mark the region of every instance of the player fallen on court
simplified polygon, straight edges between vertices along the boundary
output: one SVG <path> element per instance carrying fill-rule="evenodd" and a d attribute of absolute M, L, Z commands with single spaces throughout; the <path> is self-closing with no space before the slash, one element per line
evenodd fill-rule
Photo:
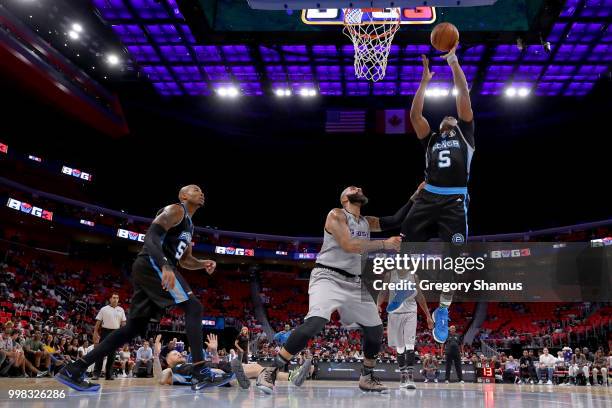
<path fill-rule="evenodd" d="M 109 335 L 90 352 L 62 369 L 55 377 L 60 382 L 78 391 L 98 391 L 101 385 L 88 382 L 85 378 L 85 370 L 100 357 L 105 355 L 139 335 L 144 336 L 151 318 L 159 316 L 164 309 L 173 306 L 178 306 L 184 311 L 186 336 L 190 344 L 203 344 L 202 319 L 203 307 L 195 296 L 186 281 L 176 269 L 177 265 L 190 270 L 204 269 L 209 275 L 213 273 L 217 264 L 211 260 L 193 258 L 191 243 L 194 227 L 192 219 L 194 213 L 205 204 L 205 196 L 199 186 L 188 185 L 181 188 L 178 195 L 179 203 L 168 205 L 158 212 L 146 234 L 143 246 L 132 266 L 133 293 L 127 324 Z M 198 390 L 218 380 L 209 370 L 200 370 L 197 363 L 204 361 L 202 347 L 192 347 L 191 385 L 193 390 Z"/>
<path fill-rule="evenodd" d="M 194 364 L 188 363 L 186 357 L 176 350 L 170 351 L 165 358 L 168 368 L 162 369 L 160 358 L 161 347 L 161 335 L 156 336 L 154 347 L 154 359 L 153 370 L 155 380 L 161 385 L 191 385 L 191 374 L 195 365 L 202 370 L 210 370 L 212 376 L 216 377 L 216 381 L 209 382 L 207 386 L 222 386 L 235 379 L 243 390 L 250 388 L 250 379 L 255 379 L 265 368 L 257 363 L 242 363 L 240 359 L 236 358 L 227 363 L 219 358 L 218 351 L 218 337 L 214 334 L 209 334 L 205 344 L 210 360 Z M 308 374 L 312 363 L 308 359 L 303 365 L 297 368 L 291 373 L 279 373 L 279 380 L 290 381 L 295 385 L 301 385 Z"/>
<path fill-rule="evenodd" d="M 406 290 L 398 291 L 382 290 L 378 292 L 377 306 L 382 314 L 382 305 L 387 301 L 388 324 L 387 329 L 388 345 L 395 348 L 397 352 L 397 360 L 400 371 L 400 388 L 417 389 L 414 380 L 415 348 L 417 323 L 417 301 L 426 317 L 428 329 L 433 329 L 434 324 L 424 296 L 418 288 L 418 276 L 407 271 L 395 269 L 387 272 L 384 278 L 384 282 L 396 283 L 402 281 L 411 281 L 416 283 L 416 296 L 403 296 Z"/>
<path fill-rule="evenodd" d="M 345 189 L 340 196 L 341 208 L 335 208 L 328 213 L 324 227 L 324 238 L 322 247 L 317 257 L 315 268 L 311 272 L 309 287 L 309 310 L 302 325 L 294 329 L 275 359 L 272 366 L 263 370 L 257 379 L 256 386 L 265 393 L 273 393 L 278 371 L 288 364 L 295 355 L 305 348 L 308 341 L 324 329 L 334 311 L 338 311 L 343 324 L 347 326 L 355 324 L 361 327 L 364 339 L 363 343 L 364 359 L 359 382 L 359 389 L 369 392 L 387 392 L 388 390 L 374 374 L 376 359 L 381 347 L 383 334 L 383 326 L 376 304 L 367 290 L 361 283 L 362 257 L 371 252 L 390 250 L 395 251 L 399 250 L 401 240 L 399 236 L 377 241 L 370 240 L 371 226 L 380 224 L 378 218 L 361 216 L 361 209 L 369 200 L 359 187 L 352 186 Z"/>
<path fill-rule="evenodd" d="M 456 92 L 457 117 L 445 116 L 436 131 L 432 130 L 427 120 L 423 115 L 423 109 L 426 89 L 435 73 L 430 71 L 428 58 L 422 54 L 423 72 L 421 82 L 413 100 L 410 113 L 410 119 L 417 136 L 425 150 L 425 185 L 414 201 L 403 222 L 400 230 L 403 242 L 426 242 L 435 237 L 451 244 L 451 252 L 457 252 L 460 245 L 466 242 L 468 234 L 467 214 L 469 198 L 467 186 L 469 180 L 471 160 L 475 150 L 474 133 L 474 121 L 467 81 L 456 55 L 456 45 L 443 57 L 451 68 Z M 439 343 L 444 343 L 448 336 L 448 309 L 452 303 L 453 292 L 441 292 L 439 306 L 433 313 L 434 322 L 433 337 Z M 455 276 L 450 276 L 445 280 L 452 281 Z"/>

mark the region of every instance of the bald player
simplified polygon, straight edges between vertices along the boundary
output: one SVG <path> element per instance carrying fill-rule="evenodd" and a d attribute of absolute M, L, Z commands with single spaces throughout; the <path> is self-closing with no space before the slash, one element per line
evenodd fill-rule
<path fill-rule="evenodd" d="M 192 292 L 186 281 L 176 269 L 178 265 L 186 269 L 195 270 L 204 269 L 209 275 L 214 272 L 216 265 L 215 261 L 198 259 L 192 256 L 191 242 L 194 228 L 192 218 L 195 212 L 204 205 L 205 197 L 199 186 L 189 185 L 179 189 L 179 203 L 169 205 L 160 210 L 148 230 L 144 240 L 144 244 L 132 267 L 132 274 L 134 293 L 131 303 L 127 324 L 110 335 L 88 354 L 63 368 L 55 377 L 60 382 L 78 391 L 98 391 L 101 385 L 88 382 L 84 376 L 86 369 L 98 359 L 139 335 L 144 336 L 150 319 L 157 316 L 166 308 L 178 305 L 184 312 L 187 339 L 192 346 L 193 367 L 190 379 L 192 389 L 198 390 L 216 381 L 216 377 L 208 371 L 199 370 L 196 364 L 203 360 L 203 348 L 192 345 L 203 345 L 202 320 L 202 305 Z"/>
<path fill-rule="evenodd" d="M 380 229 L 380 220 L 376 217 L 365 217 L 361 215 L 361 208 L 369 201 L 360 187 L 350 186 L 341 193 L 340 200 L 342 207 L 333 209 L 328 213 L 324 228 L 324 241 L 315 266 L 310 275 L 309 290 L 309 310 L 303 324 L 293 331 L 275 359 L 272 366 L 263 370 L 257 379 L 256 385 L 263 392 L 272 394 L 279 368 L 283 368 L 290 360 L 306 346 L 309 339 L 321 332 L 329 321 L 333 312 L 338 311 L 344 325 L 358 325 L 363 331 L 364 344 L 363 348 L 365 357 L 359 382 L 360 390 L 381 393 L 389 391 L 374 375 L 376 358 L 382 344 L 383 326 L 376 304 L 361 282 L 362 260 L 370 252 L 385 250 L 399 250 L 401 240 L 400 236 L 374 241 L 370 240 L 370 230 Z"/>

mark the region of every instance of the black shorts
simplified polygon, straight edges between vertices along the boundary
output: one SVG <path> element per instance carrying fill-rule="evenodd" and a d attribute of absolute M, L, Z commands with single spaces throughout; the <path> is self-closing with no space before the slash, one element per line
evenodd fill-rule
<path fill-rule="evenodd" d="M 415 203 L 409 211 L 401 227 L 401 233 L 405 242 L 426 242 L 433 238 L 439 238 L 445 242 L 464 243 L 467 239 L 468 232 L 467 219 L 467 213 L 469 198 L 468 194 L 459 194 L 445 195 L 433 193 L 423 189 L 416 198 Z"/>
<path fill-rule="evenodd" d="M 132 267 L 132 277 L 134 292 L 131 302 L 129 313 L 130 318 L 151 317 L 149 318 L 159 317 L 163 309 L 185 302 L 193 295 L 192 290 L 179 272 L 175 270 L 176 281 L 174 289 L 167 291 L 162 288 L 161 279 L 162 274 L 161 270 L 149 256 L 138 256 Z"/>

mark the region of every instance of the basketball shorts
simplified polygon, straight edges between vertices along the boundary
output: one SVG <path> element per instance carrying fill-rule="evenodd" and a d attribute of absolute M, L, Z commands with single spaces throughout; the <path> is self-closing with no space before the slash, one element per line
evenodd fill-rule
<path fill-rule="evenodd" d="M 414 347 L 416 334 L 417 320 L 417 312 L 411 313 L 388 313 L 388 320 L 387 332 L 388 338 L 388 345 L 395 348 L 409 346 Z"/>
<path fill-rule="evenodd" d="M 347 277 L 328 269 L 316 267 L 312 270 L 309 285 L 309 310 L 305 319 L 315 316 L 330 320 L 333 311 L 338 311 L 343 325 L 348 326 L 357 325 L 365 327 L 381 326 L 382 322 L 378 313 L 378 309 L 371 296 L 362 285 L 359 277 Z"/>
<path fill-rule="evenodd" d="M 444 242 L 464 243 L 467 239 L 468 232 L 467 217 L 469 198 L 468 194 L 457 194 L 445 195 L 433 193 L 423 189 L 416 198 L 415 202 L 402 223 L 401 230 L 404 242 L 426 242 L 433 238 L 439 238 Z"/>
<path fill-rule="evenodd" d="M 130 318 L 147 317 L 158 317 L 164 309 L 181 303 L 187 301 L 189 297 L 193 292 L 181 274 L 175 270 L 175 287 L 167 291 L 163 289 L 161 281 L 162 272 L 153 259 L 147 256 L 138 256 L 132 267 L 132 277 L 134 292 L 131 302 L 129 313 Z"/>

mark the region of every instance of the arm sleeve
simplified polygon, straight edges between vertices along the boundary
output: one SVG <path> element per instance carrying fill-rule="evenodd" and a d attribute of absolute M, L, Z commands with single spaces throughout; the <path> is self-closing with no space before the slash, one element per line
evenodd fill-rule
<path fill-rule="evenodd" d="M 126 311 L 122 310 L 122 318 L 121 320 L 122 322 L 126 322 L 126 317 L 125 312 Z"/>
<path fill-rule="evenodd" d="M 100 309 L 96 317 L 96 320 L 102 321 L 103 320 L 102 315 L 102 309 Z"/>
<path fill-rule="evenodd" d="M 165 265 L 170 265 L 168 259 L 164 256 L 162 244 L 162 241 L 167 231 L 160 225 L 155 223 L 152 223 L 144 238 L 144 245 L 148 253 L 153 259 L 159 268 L 161 268 Z"/>
<path fill-rule="evenodd" d="M 413 204 L 412 197 L 411 199 L 392 216 L 384 216 L 379 218 L 380 227 L 382 231 L 384 231 L 395 228 L 399 227 L 406 217 L 409 211 Z"/>

